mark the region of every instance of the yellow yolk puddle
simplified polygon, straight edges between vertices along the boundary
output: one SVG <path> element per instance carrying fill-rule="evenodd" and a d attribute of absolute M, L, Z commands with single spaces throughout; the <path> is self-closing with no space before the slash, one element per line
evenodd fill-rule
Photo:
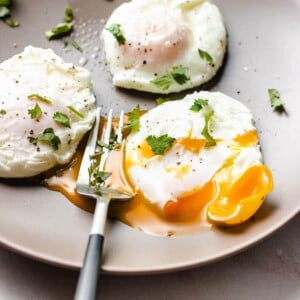
<path fill-rule="evenodd" d="M 186 234 L 200 230 L 208 226 L 207 220 L 213 224 L 232 225 L 245 221 L 253 215 L 261 205 L 265 196 L 272 190 L 273 185 L 271 172 L 263 165 L 252 166 L 232 182 L 231 172 L 235 159 L 235 155 L 227 160 L 217 173 L 203 186 L 187 193 L 175 201 L 170 199 L 162 209 L 152 204 L 138 191 L 133 199 L 127 202 L 112 201 L 109 210 L 109 215 L 132 227 L 136 228 L 144 232 L 160 236 Z M 76 162 L 73 166 L 59 175 L 52 176 L 45 181 L 48 188 L 62 193 L 75 205 L 89 212 L 94 212 L 94 199 L 79 196 L 76 191 L 76 181 L 84 148 L 84 142 L 80 147 L 74 158 Z M 124 171 L 131 165 L 130 161 L 125 162 L 125 143 L 120 148 L 110 153 L 105 169 L 113 174 L 106 182 L 108 186 L 121 188 L 128 191 L 133 190 Z M 180 139 L 175 142 L 191 152 L 199 153 L 205 144 L 205 140 L 188 139 Z M 234 141 L 243 147 L 257 143 L 257 132 L 253 131 L 237 137 Z M 141 156 L 150 157 L 154 155 L 149 145 L 145 143 L 139 146 Z"/>

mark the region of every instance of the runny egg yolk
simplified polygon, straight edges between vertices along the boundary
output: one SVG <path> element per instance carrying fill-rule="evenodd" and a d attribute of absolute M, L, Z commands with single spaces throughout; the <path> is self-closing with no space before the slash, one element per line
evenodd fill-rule
<path fill-rule="evenodd" d="M 263 165 L 256 165 L 249 168 L 233 181 L 231 175 L 235 157 L 227 160 L 217 173 L 203 186 L 185 193 L 177 199 L 167 201 L 162 210 L 150 203 L 144 196 L 141 191 L 137 191 L 136 195 L 130 202 L 112 202 L 110 209 L 110 215 L 133 227 L 138 228 L 147 233 L 158 235 L 184 234 L 203 229 L 208 220 L 212 224 L 231 225 L 238 224 L 246 220 L 254 214 L 261 205 L 266 194 L 270 192 L 273 186 L 271 172 Z M 88 211 L 93 211 L 94 202 L 78 195 L 76 191 L 76 180 L 82 152 L 78 152 L 76 157 L 77 163 L 61 176 L 55 176 L 47 180 L 48 187 L 61 192 L 76 205 Z M 108 182 L 109 186 L 129 186 L 126 170 L 133 161 L 124 161 L 124 153 L 127 149 L 122 148 L 112 152 L 107 162 L 106 169 L 118 175 L 110 178 Z M 186 138 L 176 140 L 175 143 L 194 153 L 202 152 L 206 140 Z M 235 138 L 236 146 L 241 147 L 257 143 L 257 131 L 251 131 Z M 148 158 L 155 156 L 148 144 L 143 144 L 139 146 L 140 154 L 139 160 L 144 156 Z"/>
<path fill-rule="evenodd" d="M 151 66 L 163 63 L 166 64 L 173 62 L 185 52 L 189 45 L 191 37 L 190 29 L 184 24 L 173 16 L 169 16 L 167 12 L 159 10 L 153 10 L 153 9 L 144 14 L 142 12 L 138 17 L 131 19 L 127 19 L 122 26 L 122 30 L 126 39 L 126 43 L 121 47 L 122 55 L 120 59 L 123 59 L 122 64 L 129 68 L 135 64 Z"/>
<path fill-rule="evenodd" d="M 237 177 L 232 175 L 235 161 L 237 153 L 226 160 L 223 165 L 207 183 L 200 187 L 184 193 L 176 199 L 168 200 L 162 209 L 163 217 L 167 220 L 173 222 L 199 221 L 201 214 L 206 213 L 209 221 L 216 224 L 231 225 L 240 223 L 245 221 L 253 215 L 261 205 L 265 196 L 272 190 L 273 183 L 271 174 L 267 167 L 261 164 L 250 167 Z M 136 157 L 130 157 L 125 163 L 125 169 L 127 170 L 134 165 L 146 161 L 154 155 L 150 147 L 146 142 L 142 142 L 138 147 L 138 151 L 135 151 Z M 240 149 L 255 145 L 258 143 L 258 136 L 256 130 L 252 130 L 238 136 L 234 139 L 231 147 Z M 182 138 L 173 143 L 179 145 L 188 151 L 199 154 L 205 146 L 206 140 L 202 139 Z M 174 174 L 179 178 L 190 171 L 188 166 L 181 164 L 175 167 L 166 167 L 165 170 Z M 225 208 L 235 213 L 234 216 L 230 215 L 221 214 L 222 209 L 222 205 L 227 198 Z M 140 190 L 137 194 L 142 194 Z M 221 207 L 220 211 L 217 209 Z"/>

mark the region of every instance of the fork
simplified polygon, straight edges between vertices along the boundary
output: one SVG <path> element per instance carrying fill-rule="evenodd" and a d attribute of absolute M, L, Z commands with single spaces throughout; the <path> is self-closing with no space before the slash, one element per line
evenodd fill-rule
<path fill-rule="evenodd" d="M 100 124 L 100 108 L 97 108 L 95 121 L 93 129 L 92 129 L 85 149 L 80 168 L 76 186 L 78 193 L 82 195 L 96 199 L 96 205 L 92 224 L 90 232 L 82 268 L 80 272 L 74 299 L 77 300 L 89 300 L 96 299 L 97 294 L 98 278 L 101 261 L 102 252 L 104 240 L 105 226 L 107 216 L 107 212 L 110 201 L 114 199 L 123 200 L 129 200 L 134 196 L 126 192 L 104 187 L 101 188 L 101 195 L 94 186 L 90 185 L 90 179 L 89 168 L 91 164 L 91 158 L 95 153 L 97 147 L 98 135 Z M 110 110 L 108 114 L 107 123 L 104 132 L 102 142 L 108 145 L 109 143 L 112 127 L 112 110 Z M 109 149 L 103 147 L 98 169 L 103 172 L 106 160 L 109 154 Z M 122 139 L 122 128 L 124 121 L 124 112 L 122 111 L 120 115 L 119 123 L 117 133 L 117 143 L 121 143 Z"/>

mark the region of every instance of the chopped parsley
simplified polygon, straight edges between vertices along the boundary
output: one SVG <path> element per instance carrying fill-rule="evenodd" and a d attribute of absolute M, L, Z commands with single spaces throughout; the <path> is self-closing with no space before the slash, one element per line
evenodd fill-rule
<path fill-rule="evenodd" d="M 210 63 L 213 63 L 213 59 L 211 55 L 207 52 L 203 50 L 199 49 L 198 50 L 199 56 L 204 60 L 205 60 Z"/>
<path fill-rule="evenodd" d="M 0 6 L 0 18 L 4 18 L 9 16 L 10 15 L 10 11 L 6 6 Z M 0 4 L 1 5 L 1 1 Z"/>
<path fill-rule="evenodd" d="M 190 108 L 190 110 L 195 112 L 199 112 L 203 107 L 208 105 L 208 100 L 206 99 L 195 99 L 193 104 Z"/>
<path fill-rule="evenodd" d="M 168 73 L 164 75 L 163 75 L 152 80 L 151 79 L 151 83 L 152 83 L 163 91 L 167 91 L 171 85 L 173 81 L 173 80 L 172 76 Z"/>
<path fill-rule="evenodd" d="M 50 40 L 62 37 L 67 35 L 72 32 L 73 28 L 73 24 L 71 23 L 60 23 L 55 27 L 50 30 L 46 31 L 45 33 L 45 37 L 49 40 Z"/>
<path fill-rule="evenodd" d="M 39 119 L 42 115 L 42 111 L 39 105 L 37 104 L 33 107 L 35 108 L 29 109 L 28 108 L 28 113 L 31 117 L 31 119 Z"/>
<path fill-rule="evenodd" d="M 84 118 L 84 115 L 78 111 L 72 106 L 67 106 L 67 108 L 77 116 L 82 119 Z"/>
<path fill-rule="evenodd" d="M 3 109 L 0 110 L 0 115 L 5 115 L 6 113 L 7 112 Z"/>
<path fill-rule="evenodd" d="M 128 122 L 127 124 L 123 126 L 123 131 L 127 131 L 128 130 L 132 133 L 134 133 L 138 131 L 140 127 L 140 108 L 138 104 L 132 111 L 128 113 Z"/>
<path fill-rule="evenodd" d="M 88 168 L 89 178 L 89 183 L 90 185 L 95 187 L 95 192 L 99 194 L 101 194 L 101 188 L 105 182 L 111 175 L 111 174 L 112 173 L 99 170 L 99 167 L 94 167 L 96 166 L 92 163 L 90 167 Z"/>
<path fill-rule="evenodd" d="M 27 98 L 31 100 L 38 100 L 48 104 L 52 104 L 52 101 L 43 96 L 36 94 L 30 94 L 32 95 L 28 95 Z"/>
<path fill-rule="evenodd" d="M 271 107 L 274 110 L 280 112 L 284 112 L 285 110 L 284 104 L 281 99 L 279 91 L 276 89 L 268 89 L 268 91 Z"/>
<path fill-rule="evenodd" d="M 166 102 L 171 101 L 172 101 L 172 99 L 168 97 L 163 98 L 165 97 L 159 97 L 156 99 L 156 103 L 159 105 Z"/>
<path fill-rule="evenodd" d="M 10 0 L 0 0 L 0 6 L 8 6 L 12 3 L 11 2 Z"/>
<path fill-rule="evenodd" d="M 146 139 L 147 142 L 151 148 L 154 154 L 159 155 L 163 155 L 167 149 L 168 150 L 171 147 L 175 140 L 175 138 L 171 137 L 166 134 L 165 134 L 158 137 L 157 137 L 153 135 L 148 136 Z"/>
<path fill-rule="evenodd" d="M 76 50 L 82 53 L 83 51 L 83 50 L 76 40 L 74 39 L 70 39 L 69 42 Z"/>
<path fill-rule="evenodd" d="M 186 83 L 186 82 L 190 80 L 190 78 L 188 74 L 188 68 L 186 67 L 181 66 L 177 66 L 172 68 L 171 72 L 167 72 L 167 73 L 150 81 L 152 83 L 162 90 L 163 91 L 167 91 L 171 85 L 174 81 L 179 84 L 182 85 Z"/>
<path fill-rule="evenodd" d="M 70 124 L 70 120 L 69 118 L 66 114 L 59 112 L 55 112 L 53 116 L 53 119 L 58 123 L 65 127 L 71 128 Z"/>
<path fill-rule="evenodd" d="M 4 21 L 8 26 L 13 27 L 17 27 L 20 25 L 19 22 L 15 21 L 11 16 L 11 12 L 9 6 L 11 5 L 11 1 L 9 0 L 0 0 L 0 19 Z"/>
<path fill-rule="evenodd" d="M 216 144 L 216 142 L 209 132 L 209 123 L 214 114 L 214 112 L 210 107 L 206 107 L 208 108 L 204 115 L 205 120 L 205 124 L 203 129 L 201 133 L 206 139 L 207 140 L 205 146 L 205 147 L 209 147 L 217 145 Z"/>
<path fill-rule="evenodd" d="M 64 21 L 67 23 L 69 23 L 73 21 L 74 17 L 73 11 L 71 7 L 69 5 L 65 10 Z"/>
<path fill-rule="evenodd" d="M 126 41 L 126 40 L 122 32 L 121 31 L 121 25 L 116 23 L 114 23 L 109 27 L 105 29 L 107 30 L 114 36 L 117 41 L 119 45 L 124 45 Z"/>
<path fill-rule="evenodd" d="M 37 144 L 39 141 L 49 143 L 51 147 L 55 150 L 58 150 L 58 148 L 61 143 L 61 142 L 58 136 L 56 135 L 55 134 L 53 128 L 48 128 L 44 130 L 43 133 L 39 134 L 37 137 L 33 137 L 29 136 L 27 137 L 30 143 L 34 144 L 32 145 L 37 145 Z"/>
<path fill-rule="evenodd" d="M 107 144 L 102 141 L 103 140 L 98 140 L 97 143 L 97 147 L 98 145 L 101 149 L 102 150 L 104 148 L 108 149 L 110 151 L 115 149 L 119 147 L 120 145 L 117 141 L 118 136 L 117 135 L 115 132 L 115 131 L 112 127 L 111 135 L 110 133 L 109 143 Z M 95 154 L 99 155 L 98 153 Z M 102 151 L 99 152 L 102 153 Z"/>
<path fill-rule="evenodd" d="M 190 80 L 190 77 L 188 75 L 188 69 L 187 67 L 177 66 L 172 68 L 171 75 L 176 82 L 181 85 L 185 84 L 186 82 Z"/>

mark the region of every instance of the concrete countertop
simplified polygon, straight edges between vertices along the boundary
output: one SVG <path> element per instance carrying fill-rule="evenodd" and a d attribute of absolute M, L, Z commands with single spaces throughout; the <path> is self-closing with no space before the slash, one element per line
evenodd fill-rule
<path fill-rule="evenodd" d="M 146 276 L 118 276 L 106 275 L 101 277 L 101 288 L 99 292 L 99 299 L 154 299 L 158 300 L 163 299 L 182 299 L 187 300 L 191 299 L 212 300 L 228 299 L 233 300 L 237 299 L 292 300 L 300 299 L 300 213 L 295 218 L 269 238 L 240 254 L 217 263 L 196 269 L 175 273 Z M 73 294 L 77 279 L 78 272 L 58 268 L 34 261 L 11 252 L 5 249 L 0 249 L 0 300 L 28 299 L 33 300 L 72 299 Z"/>

